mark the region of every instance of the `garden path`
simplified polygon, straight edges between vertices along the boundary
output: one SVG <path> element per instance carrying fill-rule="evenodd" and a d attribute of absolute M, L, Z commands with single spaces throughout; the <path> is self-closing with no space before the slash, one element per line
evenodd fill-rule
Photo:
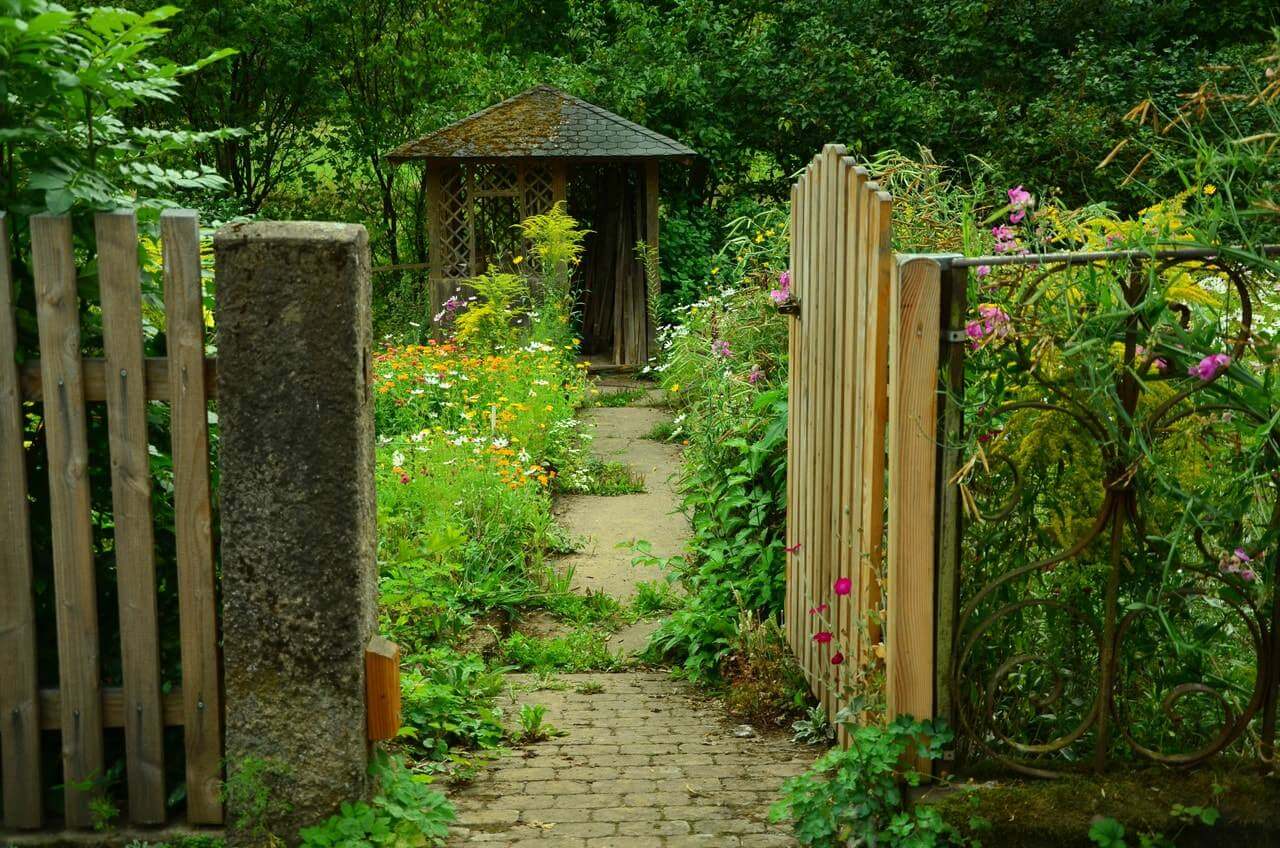
<path fill-rule="evenodd" d="M 791 742 L 784 733 L 744 731 L 729 721 L 719 701 L 691 685 L 660 672 L 562 674 L 549 680 L 532 675 L 510 675 L 510 701 L 503 711 L 514 720 L 524 703 L 546 706 L 546 720 L 560 735 L 519 748 L 452 795 L 459 817 L 449 845 L 536 846 L 540 848 L 762 848 L 795 845 L 786 827 L 768 823 L 767 812 L 785 778 L 801 773 L 815 759 L 813 749 Z M 604 459 L 624 462 L 644 476 L 646 492 L 628 495 L 563 497 L 556 506 L 557 519 L 574 535 L 586 537 L 585 549 L 562 560 L 560 566 L 574 568 L 573 586 L 580 591 L 603 591 L 625 602 L 634 596 L 638 582 L 662 578 L 659 567 L 634 567 L 627 542 L 645 538 L 658 558 L 680 553 L 688 537 L 688 525 L 678 511 L 674 476 L 679 467 L 679 448 L 643 438 L 667 413 L 656 406 L 661 394 L 650 390 L 630 407 L 594 407 L 584 414 L 597 425 L 593 450 Z M 657 623 L 641 621 L 615 636 L 610 648 L 631 653 L 642 647 Z M 601 380 L 601 391 L 634 391 L 637 386 L 615 378 Z"/>

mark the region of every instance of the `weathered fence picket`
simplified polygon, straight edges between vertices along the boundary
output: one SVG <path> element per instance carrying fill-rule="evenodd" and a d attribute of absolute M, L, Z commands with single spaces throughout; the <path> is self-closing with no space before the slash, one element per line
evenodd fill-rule
<path fill-rule="evenodd" d="M 209 481 L 208 410 L 214 361 L 205 358 L 198 224 L 193 212 L 173 211 L 162 215 L 168 351 L 165 358 L 144 358 L 137 227 L 133 212 L 102 213 L 95 218 L 104 357 L 82 356 L 79 297 L 70 218 L 45 214 L 31 217 L 31 261 L 39 336 L 40 358 L 19 364 L 7 218 L 0 217 L 0 525 L 0 719 L 0 755 L 6 829 L 33 829 L 43 825 L 43 795 L 52 776 L 41 773 L 40 730 L 58 731 L 61 743 L 66 826 L 79 829 L 95 823 L 90 803 L 100 793 L 104 770 L 104 729 L 124 727 L 128 818 L 136 824 L 164 823 L 170 788 L 165 785 L 164 726 L 184 726 L 187 773 L 187 822 L 195 824 L 221 823 L 222 718 Z M 183 685 L 162 694 L 147 402 L 171 400 Z M 47 448 L 59 678 L 57 689 L 38 689 L 31 544 L 23 431 L 24 404 L 39 404 Z M 86 403 L 106 403 L 123 679 L 121 687 L 103 687 L 98 627 L 98 592 L 93 551 Z"/>

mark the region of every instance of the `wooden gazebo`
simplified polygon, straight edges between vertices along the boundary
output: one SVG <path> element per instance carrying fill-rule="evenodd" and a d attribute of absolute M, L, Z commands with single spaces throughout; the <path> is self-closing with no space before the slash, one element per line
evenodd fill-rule
<path fill-rule="evenodd" d="M 429 282 L 433 313 L 467 279 L 492 267 L 507 268 L 524 249 L 516 225 L 527 216 L 543 213 L 558 201 L 567 201 L 571 213 L 590 229 L 583 261 L 574 277 L 582 316 L 583 353 L 596 365 L 633 366 L 646 362 L 653 344 L 653 316 L 648 315 L 645 265 L 636 255 L 637 242 L 657 250 L 659 162 L 664 158 L 692 162 L 694 151 L 678 142 L 550 86 L 540 85 L 391 151 L 386 158 L 394 165 L 415 161 L 423 163 L 429 226 Z"/>

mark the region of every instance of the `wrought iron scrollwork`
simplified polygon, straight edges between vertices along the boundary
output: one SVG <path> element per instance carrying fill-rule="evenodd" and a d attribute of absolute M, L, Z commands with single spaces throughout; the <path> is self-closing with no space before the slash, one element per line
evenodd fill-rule
<path fill-rule="evenodd" d="M 950 672 L 951 701 L 965 749 L 1030 775 L 1053 776 L 1077 763 L 1102 768 L 1117 755 L 1181 766 L 1198 764 L 1247 738 L 1268 756 L 1274 747 L 1280 620 L 1276 587 L 1280 531 L 1280 446 L 1264 418 L 1224 384 L 1226 368 L 1203 380 L 1162 372 L 1159 354 L 1138 344 L 1153 328 L 1142 310 L 1130 309 L 1116 343 L 1124 348 L 1105 404 L 1080 399 L 1067 381 L 1047 375 L 1018 334 L 986 342 L 1003 347 L 1032 391 L 987 413 L 995 421 L 1015 415 L 1057 415 L 1097 451 L 1097 509 L 1076 522 L 1070 538 L 1025 551 L 1027 562 L 979 580 L 973 567 L 962 586 Z M 1266 528 L 1268 585 L 1250 593 L 1220 567 L 1225 539 L 1206 540 L 1204 528 L 1167 527 L 1180 517 L 1151 503 L 1156 496 L 1170 497 L 1150 466 L 1151 453 L 1190 419 L 1226 422 L 1238 416 L 1255 424 L 1266 460 L 1255 497 L 1270 499 L 1257 510 L 1271 519 Z M 1036 501 L 1026 482 L 1030 472 L 1007 446 L 993 444 L 982 460 L 964 466 L 966 501 L 976 522 L 1020 522 L 1034 529 Z M 1214 258 L 1198 258 L 1223 278 L 1239 300 L 1236 325 L 1221 332 L 1233 362 L 1241 362 L 1253 337 L 1254 308 L 1242 270 Z M 1215 646 L 1189 648 L 1176 634 L 1191 621 L 1199 624 L 1239 668 L 1252 666 L 1252 685 L 1210 674 Z M 1139 265 L 1120 285 L 1131 308 L 1143 301 L 1151 280 L 1183 259 Z M 1130 591 L 1136 575 L 1157 567 L 1161 578 L 1141 596 Z M 1066 582 L 1090 603 L 1071 603 L 1054 590 Z M 1191 310 L 1165 304 L 1185 330 Z M 1238 660 L 1246 645 L 1253 656 Z"/>

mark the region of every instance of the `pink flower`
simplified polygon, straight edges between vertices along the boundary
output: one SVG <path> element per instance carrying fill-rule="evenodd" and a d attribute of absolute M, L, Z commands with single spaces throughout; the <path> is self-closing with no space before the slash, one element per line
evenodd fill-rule
<path fill-rule="evenodd" d="M 711 350 L 712 354 L 724 358 L 728 358 L 731 354 L 731 349 L 730 344 L 727 340 L 719 339 L 714 339 L 711 344 Z"/>
<path fill-rule="evenodd" d="M 407 484 L 411 482 L 411 477 L 407 474 L 402 474 L 399 481 L 403 484 Z"/>
<path fill-rule="evenodd" d="M 992 304 L 982 304 L 979 308 L 979 318 L 966 324 L 966 334 L 974 341 L 975 347 L 979 341 L 991 337 L 997 337 L 1002 338 L 1008 335 L 1011 321 L 1010 316 L 999 307 Z"/>
<path fill-rule="evenodd" d="M 829 605 L 826 603 L 822 603 L 814 607 L 809 609 L 809 613 L 811 616 L 821 614 L 825 612 L 829 609 Z"/>
<path fill-rule="evenodd" d="M 1024 209 L 1018 209 L 1010 214 L 1010 221 L 1013 223 L 1020 223 L 1025 217 L 1026 213 Z"/>
<path fill-rule="evenodd" d="M 764 373 L 763 371 L 758 365 L 754 364 L 753 365 L 747 376 L 747 381 L 753 385 L 764 377 Z"/>
<path fill-rule="evenodd" d="M 1004 241 L 1012 241 L 1015 237 L 1014 232 L 1008 227 L 1004 225 L 995 225 L 990 231 L 997 242 Z"/>
<path fill-rule="evenodd" d="M 796 544 L 784 548 L 785 552 L 793 555 L 798 554 L 801 548 L 801 543 L 797 542 Z"/>
<path fill-rule="evenodd" d="M 991 272 L 991 267 L 988 265 L 979 265 L 976 269 L 976 273 L 978 277 L 982 278 L 988 276 Z"/>
<path fill-rule="evenodd" d="M 843 596 L 850 594 L 853 584 L 851 578 L 847 577 L 839 577 L 834 584 L 834 590 L 836 595 Z"/>
<path fill-rule="evenodd" d="M 833 665 L 839 665 L 843 663 L 845 658 L 843 654 L 838 651 L 832 655 L 829 662 Z"/>
<path fill-rule="evenodd" d="M 781 306 L 787 303 L 790 299 L 790 294 L 789 289 L 775 289 L 769 292 L 770 298 L 774 301 L 775 305 Z"/>
<path fill-rule="evenodd" d="M 1254 571 L 1250 569 L 1242 569 L 1239 573 L 1240 578 L 1246 582 L 1252 582 L 1256 580 L 1256 575 Z"/>
<path fill-rule="evenodd" d="M 1231 364 L 1232 360 L 1230 355 L 1219 353 L 1206 356 L 1197 364 L 1189 365 L 1188 374 L 1206 382 L 1214 378 Z"/>
<path fill-rule="evenodd" d="M 819 631 L 813 635 L 813 641 L 819 644 L 827 644 L 831 642 L 833 637 L 829 631 Z"/>
<path fill-rule="evenodd" d="M 783 270 L 779 276 L 779 285 L 782 290 L 789 291 L 791 283 L 791 272 L 788 270 Z"/>
<path fill-rule="evenodd" d="M 1032 196 L 1029 192 L 1025 191 L 1022 185 L 1016 187 L 1007 191 L 1010 205 L 1016 209 L 1021 209 L 1026 207 L 1032 200 Z"/>
<path fill-rule="evenodd" d="M 1252 559 L 1243 548 L 1237 547 L 1233 553 L 1236 559 L 1243 563 L 1252 561 Z"/>

